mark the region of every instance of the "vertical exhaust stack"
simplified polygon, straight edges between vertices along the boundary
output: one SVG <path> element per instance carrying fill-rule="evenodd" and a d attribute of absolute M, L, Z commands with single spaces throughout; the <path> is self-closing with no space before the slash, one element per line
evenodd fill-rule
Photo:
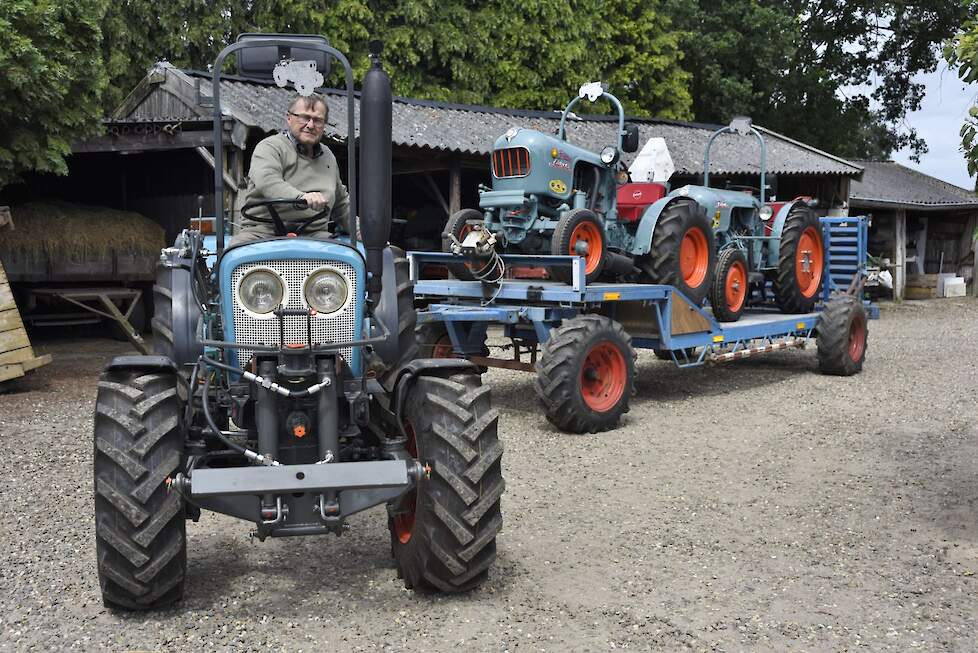
<path fill-rule="evenodd" d="M 361 231 L 366 252 L 366 265 L 369 276 L 368 291 L 370 300 L 376 304 L 382 291 L 383 253 L 389 237 L 391 226 L 392 96 L 389 77 L 382 67 L 380 56 L 383 46 L 380 41 L 373 41 L 369 44 L 371 65 L 363 80 L 360 104 L 360 185 Z"/>

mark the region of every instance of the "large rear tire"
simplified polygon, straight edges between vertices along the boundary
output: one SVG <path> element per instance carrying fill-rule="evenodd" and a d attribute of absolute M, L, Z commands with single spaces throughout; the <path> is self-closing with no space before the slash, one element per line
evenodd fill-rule
<path fill-rule="evenodd" d="M 390 391 L 396 379 L 397 374 L 405 365 L 418 358 L 418 342 L 415 334 L 417 315 L 414 305 L 414 284 L 410 277 L 410 264 L 403 250 L 392 246 L 390 248 L 393 255 L 398 320 L 397 325 L 397 341 L 398 345 L 396 362 L 389 364 L 381 376 L 381 381 Z"/>
<path fill-rule="evenodd" d="M 111 371 L 103 374 L 98 385 L 94 431 L 94 479 L 97 564 L 103 600 L 106 606 L 134 610 L 158 609 L 179 600 L 183 594 L 186 564 L 185 507 L 180 495 L 167 489 L 165 481 L 179 470 L 183 462 L 183 436 L 176 378 L 171 374 Z"/>
<path fill-rule="evenodd" d="M 551 254 L 566 256 L 582 256 L 585 262 L 585 279 L 587 283 L 595 282 L 600 276 L 605 265 L 606 253 L 605 235 L 602 223 L 592 211 L 583 208 L 569 211 L 561 217 L 552 235 L 551 246 Z M 557 266 L 550 270 L 551 275 L 559 280 L 569 284 L 573 282 L 572 267 Z"/>
<path fill-rule="evenodd" d="M 453 242 L 451 236 L 462 242 L 467 234 L 472 231 L 474 226 L 484 224 L 484 217 L 482 213 L 474 209 L 462 209 L 451 215 L 442 233 L 442 252 L 452 253 L 451 246 Z M 472 272 L 472 265 L 465 263 L 449 263 L 447 266 L 450 272 L 459 280 L 474 280 L 475 278 Z"/>
<path fill-rule="evenodd" d="M 812 311 L 817 302 L 824 272 L 824 247 L 821 223 L 811 208 L 803 204 L 796 204 L 790 209 L 783 228 L 779 248 L 779 261 L 777 275 L 773 283 L 776 302 L 784 313 L 804 313 Z"/>
<path fill-rule="evenodd" d="M 846 295 L 841 295 L 830 300 L 821 314 L 817 329 L 817 355 L 819 368 L 822 373 L 831 375 L 850 376 L 861 371 L 866 354 L 868 335 L 868 322 L 865 308 L 857 297 Z"/>
<path fill-rule="evenodd" d="M 195 363 L 204 350 L 197 340 L 197 327 L 202 313 L 193 294 L 191 271 L 193 264 L 190 258 L 179 258 L 172 255 L 160 261 L 156 271 L 156 282 L 153 288 L 154 309 L 151 324 L 153 335 L 153 353 L 165 356 L 182 368 L 187 364 Z M 182 241 L 178 238 L 176 246 L 181 246 Z"/>
<path fill-rule="evenodd" d="M 738 321 L 746 306 L 749 294 L 749 277 L 747 260 L 742 251 L 736 247 L 730 247 L 720 253 L 713 283 L 710 293 L 710 301 L 714 317 L 720 322 L 733 322 Z"/>
<path fill-rule="evenodd" d="M 562 431 L 574 433 L 595 433 L 615 428 L 619 423 L 621 416 L 629 410 L 629 400 L 634 389 L 636 356 L 629 337 L 620 324 L 604 316 L 592 314 L 585 314 L 568 320 L 552 331 L 550 337 L 542 347 L 540 357 L 536 364 L 536 392 L 548 420 Z"/>
<path fill-rule="evenodd" d="M 501 462 L 503 448 L 497 433 L 498 413 L 491 408 L 490 389 L 482 384 L 477 373 L 448 373 L 418 377 L 407 400 L 406 423 L 409 437 L 408 450 L 417 460 L 431 469 L 430 478 L 423 481 L 392 510 L 389 519 L 393 555 L 406 588 L 423 592 L 460 592 L 472 589 L 484 581 L 496 556 L 496 536 L 503 526 L 499 501 L 504 489 Z"/>
<path fill-rule="evenodd" d="M 417 343 L 419 348 L 419 357 L 424 358 L 460 358 L 455 353 L 447 328 L 443 322 L 427 322 L 417 327 L 416 332 Z M 480 355 L 488 357 L 490 353 L 489 347 L 484 343 Z"/>
<path fill-rule="evenodd" d="M 678 198 L 669 204 L 662 212 L 653 231 L 650 253 L 639 262 L 650 283 L 673 285 L 696 305 L 701 305 L 706 297 L 712 284 L 716 262 L 716 243 L 712 226 L 703 209 L 697 202 L 688 198 Z"/>

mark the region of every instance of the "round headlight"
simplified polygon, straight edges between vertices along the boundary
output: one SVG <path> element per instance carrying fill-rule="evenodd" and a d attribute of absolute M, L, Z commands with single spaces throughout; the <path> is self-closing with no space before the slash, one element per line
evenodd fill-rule
<path fill-rule="evenodd" d="M 270 270 L 264 269 L 257 269 L 247 273 L 241 280 L 238 289 L 239 299 L 245 308 L 257 314 L 267 314 L 274 310 L 283 303 L 285 290 L 283 281 L 279 276 Z"/>
<path fill-rule="evenodd" d="M 329 269 L 321 269 L 311 275 L 305 282 L 304 293 L 307 304 L 312 308 L 321 313 L 332 313 L 343 307 L 347 300 L 349 290 L 348 285 L 344 277 L 336 271 Z"/>
<path fill-rule="evenodd" d="M 613 146 L 607 146 L 601 150 L 600 157 L 601 161 L 606 165 L 612 165 L 617 162 L 619 155 L 618 149 Z"/>
<path fill-rule="evenodd" d="M 759 211 L 760 218 L 765 221 L 769 220 L 773 215 L 773 210 L 771 206 L 766 205 L 761 207 Z"/>

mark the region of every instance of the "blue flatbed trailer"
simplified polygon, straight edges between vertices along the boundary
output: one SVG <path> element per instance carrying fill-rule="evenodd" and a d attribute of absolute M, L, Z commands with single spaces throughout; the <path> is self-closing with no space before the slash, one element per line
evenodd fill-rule
<path fill-rule="evenodd" d="M 447 265 L 460 259 L 449 253 L 409 252 L 416 301 L 427 307 L 417 315 L 425 355 L 466 357 L 479 365 L 542 372 L 537 360 L 548 353 L 545 345 L 564 323 L 583 315 L 600 315 L 627 333 L 627 348 L 654 349 L 660 358 L 671 359 L 680 367 L 698 366 L 710 362 L 725 362 L 780 349 L 805 347 L 817 334 L 829 302 L 858 306 L 856 320 L 863 343 L 850 351 L 856 358 L 849 367 L 860 368 L 865 351 L 866 319 L 878 317 L 878 309 L 862 300 L 861 283 L 865 270 L 868 218 L 822 218 L 825 252 L 821 300 L 812 313 L 783 314 L 774 306 L 770 291 L 765 293 L 769 302 L 757 301 L 735 322 L 717 322 L 709 308 L 695 305 L 673 286 L 635 283 L 585 283 L 583 258 L 570 256 L 503 255 L 506 268 L 571 266 L 573 283 L 532 279 L 506 279 L 496 284 L 452 279 L 422 279 L 421 272 L 426 264 Z M 512 340 L 513 359 L 490 358 L 485 344 L 488 330 L 492 325 L 503 325 L 505 336 Z M 851 347 L 852 333 L 844 343 L 820 339 L 820 347 Z"/>

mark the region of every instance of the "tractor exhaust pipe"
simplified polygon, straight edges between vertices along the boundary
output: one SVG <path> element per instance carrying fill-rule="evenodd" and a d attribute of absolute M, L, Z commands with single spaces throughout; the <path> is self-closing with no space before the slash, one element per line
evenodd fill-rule
<path fill-rule="evenodd" d="M 382 288 L 383 251 L 388 241 L 391 225 L 392 95 L 389 77 L 382 67 L 380 56 L 384 45 L 379 41 L 371 41 L 369 46 L 371 66 L 364 78 L 361 94 L 360 148 L 361 231 L 366 252 L 366 265 L 369 278 L 367 288 L 371 302 L 378 303 Z"/>

